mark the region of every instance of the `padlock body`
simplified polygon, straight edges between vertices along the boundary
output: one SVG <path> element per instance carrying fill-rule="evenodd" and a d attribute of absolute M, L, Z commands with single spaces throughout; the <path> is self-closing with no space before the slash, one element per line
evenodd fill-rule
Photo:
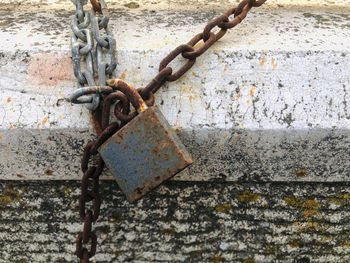
<path fill-rule="evenodd" d="M 175 175 L 189 165 L 193 163 L 191 156 L 182 143 L 157 106 L 153 106 L 142 112 L 122 128 L 109 139 L 99 148 L 99 152 L 107 166 L 115 177 L 119 186 L 126 196 L 129 202 L 135 201 L 165 180 Z"/>

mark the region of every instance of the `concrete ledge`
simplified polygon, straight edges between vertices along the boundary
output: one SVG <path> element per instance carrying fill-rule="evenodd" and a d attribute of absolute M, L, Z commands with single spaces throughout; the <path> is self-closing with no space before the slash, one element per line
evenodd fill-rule
<path fill-rule="evenodd" d="M 253 10 L 242 24 L 230 32 L 208 52 L 200 58 L 190 72 L 178 81 L 165 86 L 157 95 L 156 101 L 170 122 L 178 131 L 195 157 L 196 165 L 175 178 L 181 180 L 212 180 L 216 179 L 231 180 L 281 181 L 300 180 L 335 181 L 348 180 L 350 161 L 343 157 L 349 155 L 350 106 L 350 76 L 348 70 L 350 63 L 350 44 L 349 9 L 339 4 L 326 6 L 315 3 L 305 7 L 299 4 L 280 6 L 273 2 L 261 8 Z M 81 175 L 77 173 L 83 144 L 93 137 L 87 111 L 82 107 L 65 103 L 61 100 L 75 89 L 69 50 L 70 17 L 74 8 L 71 4 L 57 2 L 51 5 L 30 6 L 23 4 L 15 8 L 9 4 L 0 13 L 0 38 L 6 40 L 0 49 L 0 172 L 3 179 L 78 179 Z M 121 76 L 136 87 L 142 87 L 156 74 L 159 61 L 178 44 L 185 43 L 196 33 L 200 32 L 206 22 L 220 13 L 223 6 L 216 3 L 198 11 L 175 4 L 174 12 L 165 10 L 165 3 L 159 5 L 159 9 L 139 1 L 140 7 L 135 9 L 111 4 L 111 21 L 117 41 L 118 57 L 117 75 Z M 171 64 L 175 69 L 182 63 L 180 59 Z"/>

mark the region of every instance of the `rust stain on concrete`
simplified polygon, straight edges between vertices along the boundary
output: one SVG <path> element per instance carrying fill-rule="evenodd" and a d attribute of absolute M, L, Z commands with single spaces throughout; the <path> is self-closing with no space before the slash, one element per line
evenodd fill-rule
<path fill-rule="evenodd" d="M 53 173 L 53 171 L 49 169 L 47 169 L 43 172 L 47 175 L 52 175 Z"/>
<path fill-rule="evenodd" d="M 265 56 L 260 62 L 260 65 L 261 67 L 264 66 L 264 65 L 267 60 Z"/>
<path fill-rule="evenodd" d="M 59 81 L 66 80 L 75 80 L 71 59 L 67 56 L 62 56 L 57 54 L 53 52 L 40 52 L 32 57 L 29 63 L 28 70 L 29 81 L 39 85 L 56 86 Z"/>
<path fill-rule="evenodd" d="M 305 177 L 307 175 L 307 171 L 305 170 L 298 170 L 296 173 L 298 177 Z"/>
<path fill-rule="evenodd" d="M 43 126 L 45 125 L 48 119 L 47 115 L 46 118 L 45 116 L 41 123 Z"/>
<path fill-rule="evenodd" d="M 274 58 L 272 56 L 271 61 L 271 62 L 273 69 L 276 69 L 277 65 L 277 63 L 276 63 Z"/>
<path fill-rule="evenodd" d="M 220 76 L 222 79 L 224 77 L 225 73 L 227 70 L 227 68 L 224 68 L 224 70 L 222 74 Z"/>
<path fill-rule="evenodd" d="M 121 75 L 121 79 L 124 80 L 125 80 L 126 76 L 127 69 L 124 69 L 123 73 Z"/>
<path fill-rule="evenodd" d="M 255 87 L 252 87 L 249 93 L 251 97 L 252 96 L 253 96 L 255 92 Z"/>

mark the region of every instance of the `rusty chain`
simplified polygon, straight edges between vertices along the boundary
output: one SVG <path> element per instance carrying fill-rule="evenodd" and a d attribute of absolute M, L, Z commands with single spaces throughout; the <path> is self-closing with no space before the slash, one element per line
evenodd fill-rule
<path fill-rule="evenodd" d="M 145 98 L 151 96 L 167 81 L 171 82 L 179 79 L 184 74 L 194 65 L 196 58 L 200 56 L 216 42 L 226 34 L 227 30 L 234 27 L 238 24 L 245 18 L 252 7 L 258 7 L 267 1 L 265 0 L 243 0 L 236 8 L 232 8 L 228 10 L 223 14 L 213 19 L 207 24 L 202 32 L 196 35 L 186 44 L 180 45 L 167 55 L 159 64 L 159 72 L 145 88 L 141 91 L 141 95 Z M 174 74 L 172 68 L 167 65 L 176 58 L 179 54 L 184 58 L 189 60 L 179 69 Z M 216 27 L 221 29 L 215 34 L 211 31 Z M 234 18 L 231 22 L 228 18 L 234 14 Z M 196 47 L 202 40 L 202 45 L 196 49 Z"/>
<path fill-rule="evenodd" d="M 104 167 L 104 163 L 101 157 L 97 157 L 97 165 L 89 167 L 89 162 L 92 157 L 97 155 L 97 149 L 119 129 L 137 115 L 136 111 L 130 113 L 130 98 L 125 95 L 125 89 L 134 89 L 126 83 L 120 80 L 122 87 L 117 91 L 106 85 L 106 75 L 113 78 L 116 65 L 114 57 L 115 42 L 108 26 L 108 10 L 103 0 L 90 0 L 94 11 L 89 13 L 83 11 L 83 6 L 88 0 L 73 0 L 77 9 L 72 21 L 72 29 L 74 33 L 71 38 L 74 73 L 78 80 L 78 90 L 67 99 L 73 103 L 86 103 L 88 109 L 93 110 L 93 125 L 98 134 L 98 138 L 85 146 L 81 165 L 83 173 L 79 203 L 79 210 L 80 218 L 84 222 L 83 231 L 78 234 L 76 241 L 76 254 L 81 262 L 88 263 L 90 258 L 96 254 L 97 236 L 92 230 L 92 225 L 99 217 L 101 202 L 101 198 L 99 194 L 99 179 Z M 176 81 L 194 65 L 196 58 L 200 56 L 216 42 L 226 34 L 227 30 L 236 26 L 246 17 L 251 8 L 261 6 L 267 0 L 243 0 L 237 7 L 229 9 L 221 15 L 213 19 L 207 24 L 202 32 L 194 36 L 188 43 L 180 45 L 172 51 L 160 62 L 158 73 L 145 87 L 137 90 L 149 106 L 154 105 L 154 95 L 165 82 Z M 180 55 L 188 61 L 174 73 L 169 64 Z M 121 122 L 113 122 L 109 125 L 110 115 L 110 107 L 114 104 L 114 115 Z M 82 72 L 80 66 L 80 55 L 85 56 L 87 70 Z M 94 67 L 94 55 L 96 55 L 96 65 L 98 77 L 98 86 L 95 85 L 94 78 L 96 74 Z M 101 28 L 105 29 L 107 36 L 103 38 L 98 35 Z M 103 49 L 107 50 L 108 63 L 103 61 Z M 104 15 L 101 19 L 96 19 L 94 12 Z M 93 38 L 97 41 L 96 52 L 92 50 L 94 45 Z M 219 30 L 217 33 L 212 32 L 217 26 Z M 87 28 L 91 22 L 92 32 Z M 101 108 L 99 99 L 104 100 Z M 232 14 L 234 17 L 230 22 L 229 18 Z M 90 249 L 85 248 L 90 242 Z M 83 87 L 86 83 L 89 87 Z M 87 204 L 91 204 L 88 209 Z"/>

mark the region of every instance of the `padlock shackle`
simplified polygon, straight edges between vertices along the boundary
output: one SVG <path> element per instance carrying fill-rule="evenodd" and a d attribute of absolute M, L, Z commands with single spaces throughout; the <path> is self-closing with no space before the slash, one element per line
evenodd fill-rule
<path fill-rule="evenodd" d="M 125 94 L 135 108 L 138 113 L 145 111 L 148 108 L 145 102 L 135 88 L 133 88 L 130 84 L 123 80 L 119 79 L 110 79 L 106 81 L 107 85 L 108 85 L 115 89 L 120 91 Z"/>

